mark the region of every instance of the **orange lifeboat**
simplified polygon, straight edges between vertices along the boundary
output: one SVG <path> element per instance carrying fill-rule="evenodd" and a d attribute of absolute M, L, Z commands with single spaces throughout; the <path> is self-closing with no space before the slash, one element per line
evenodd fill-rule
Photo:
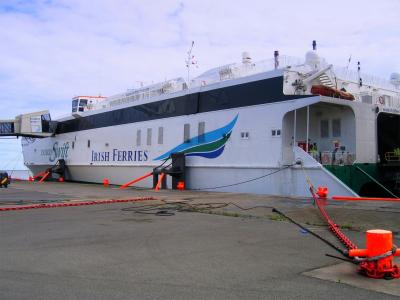
<path fill-rule="evenodd" d="M 338 90 L 338 89 L 322 85 L 313 85 L 311 89 L 311 93 L 315 95 L 319 95 L 349 100 L 355 100 L 354 96 L 350 93 L 344 91 Z"/>

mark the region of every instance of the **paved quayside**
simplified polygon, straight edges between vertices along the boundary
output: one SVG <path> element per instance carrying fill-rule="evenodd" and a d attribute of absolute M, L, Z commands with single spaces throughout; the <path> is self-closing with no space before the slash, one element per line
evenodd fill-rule
<path fill-rule="evenodd" d="M 13 182 L 8 189 L 0 189 L 0 208 L 30 203 L 83 201 L 106 199 L 125 199 L 151 196 L 169 202 L 186 201 L 191 204 L 216 202 L 221 203 L 233 202 L 243 207 L 260 206 L 264 207 L 243 211 L 232 205 L 212 210 L 212 213 L 178 212 L 171 216 L 141 214 L 121 209 L 146 205 L 150 203 L 124 203 L 0 212 L 0 299 L 233 299 L 293 299 L 349 298 L 356 299 L 389 299 L 400 294 L 399 280 L 379 281 L 362 277 L 348 271 L 350 267 L 335 259 L 326 257 L 325 253 L 336 254 L 333 250 L 309 234 L 302 232 L 294 225 L 271 213 L 271 207 L 276 207 L 339 245 L 326 229 L 310 199 L 289 199 L 241 194 L 165 191 L 155 192 L 148 190 L 106 188 L 101 185 L 47 182 L 42 184 L 23 182 Z M 392 203 L 335 203 L 326 209 L 336 222 L 352 230 L 346 232 L 358 245 L 364 246 L 364 234 L 359 229 L 382 227 L 394 231 L 398 230 L 399 207 Z M 381 282 L 384 289 L 375 287 L 377 282 Z M 393 242 L 399 244 L 398 233 Z"/>

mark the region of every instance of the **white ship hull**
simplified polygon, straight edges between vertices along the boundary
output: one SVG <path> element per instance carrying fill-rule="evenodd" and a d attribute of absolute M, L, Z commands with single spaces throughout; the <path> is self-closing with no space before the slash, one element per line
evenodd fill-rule
<path fill-rule="evenodd" d="M 378 149 L 378 135 L 385 132 L 385 128 L 378 129 L 377 122 L 378 116 L 383 112 L 388 119 L 393 115 L 398 116 L 400 103 L 394 96 L 384 103 L 359 101 L 353 101 L 316 95 L 298 94 L 294 87 L 299 80 L 292 67 L 286 74 L 282 69 L 254 74 L 246 77 L 218 82 L 212 84 L 151 97 L 151 90 L 140 90 L 140 94 L 128 93 L 123 98 L 113 97 L 108 105 L 95 110 L 79 113 L 76 101 L 73 116 L 60 120 L 54 137 L 39 139 L 23 139 L 23 153 L 26 166 L 35 174 L 55 164 L 58 159 L 64 159 L 67 166 L 66 180 L 101 183 L 106 178 L 113 184 L 122 184 L 152 171 L 174 152 L 184 152 L 186 156 L 186 188 L 192 189 L 305 197 L 310 196 L 306 177 L 309 176 L 315 187 L 328 186 L 331 195 L 355 195 L 357 194 L 322 165 L 351 165 L 355 163 L 376 164 L 387 149 Z M 134 185 L 151 188 L 154 182 L 151 177 Z M 292 94 L 283 94 L 286 89 Z M 314 147 L 315 155 L 309 148 Z M 171 187 L 170 177 L 167 184 Z"/>
<path fill-rule="evenodd" d="M 320 101 L 320 96 L 272 104 L 268 104 L 214 112 L 102 128 L 58 135 L 51 138 L 37 139 L 32 143 L 26 143 L 23 148 L 26 165 L 36 174 L 54 164 L 57 159 L 65 158 L 68 168 L 67 179 L 77 181 L 102 183 L 105 177 L 113 184 L 123 184 L 150 171 L 162 162 L 154 159 L 183 142 L 184 124 L 190 124 L 191 136 L 197 135 L 198 122 L 205 122 L 206 131 L 222 127 L 238 115 L 237 122 L 222 154 L 214 159 L 199 157 L 187 157 L 187 188 L 211 190 L 216 187 L 234 184 L 268 174 L 294 162 L 294 155 L 284 156 L 285 149 L 293 146 L 282 141 L 285 137 L 285 130 L 282 126 L 285 115 L 295 109 L 311 105 Z M 215 191 L 250 193 L 305 197 L 310 196 L 304 172 L 300 166 L 294 166 L 277 173 L 248 183 L 215 189 Z M 316 186 L 328 186 L 333 193 L 343 195 L 355 195 L 352 191 L 328 172 L 316 161 L 303 159 L 305 170 Z M 141 187 L 152 187 L 152 177 L 136 184 Z M 158 127 L 163 127 L 163 144 L 158 144 Z M 141 146 L 137 146 L 136 132 L 141 129 L 142 136 Z M 147 145 L 147 128 L 152 128 L 151 145 Z M 274 137 L 270 134 L 272 129 L 281 129 L 283 134 Z M 242 132 L 248 132 L 248 139 L 241 136 Z M 133 152 L 130 157 L 128 151 Z"/>

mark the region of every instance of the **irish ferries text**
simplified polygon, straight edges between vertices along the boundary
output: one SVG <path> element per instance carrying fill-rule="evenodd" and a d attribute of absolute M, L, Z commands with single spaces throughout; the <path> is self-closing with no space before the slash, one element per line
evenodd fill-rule
<path fill-rule="evenodd" d="M 147 161 L 148 159 L 148 151 L 146 150 L 124 150 L 114 149 L 111 151 L 103 151 L 99 152 L 95 151 L 92 151 L 91 156 L 91 161 L 94 162 L 99 162 L 118 161 L 122 162 L 129 161 L 136 162 Z"/>

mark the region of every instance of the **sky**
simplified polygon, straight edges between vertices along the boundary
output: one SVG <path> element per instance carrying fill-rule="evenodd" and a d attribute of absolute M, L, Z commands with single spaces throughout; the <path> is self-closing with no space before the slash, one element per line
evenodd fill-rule
<path fill-rule="evenodd" d="M 356 69 L 356 64 L 359 60 L 364 72 L 387 78 L 395 71 L 400 72 L 400 0 L 361 1 L 355 0 L 316 1 L 224 0 L 179 1 L 159 0 L 152 1 L 108 0 L 0 0 L 0 104 L 4 109 L 0 110 L 0 119 L 8 119 L 22 113 L 49 109 L 53 118 L 70 113 L 72 96 L 81 95 L 99 95 L 108 96 L 142 85 L 182 76 L 186 77 L 185 60 L 191 42 L 196 41 L 193 52 L 198 64 L 192 75 L 199 74 L 213 67 L 239 61 L 243 51 L 249 51 L 254 61 L 272 58 L 274 50 L 279 50 L 280 54 L 301 57 L 310 49 L 312 40 L 317 40 L 319 53 L 330 63 L 346 66 L 351 55 L 350 69 Z M 20 140 L 0 140 L 0 170 L 4 168 L 20 150 Z"/>

